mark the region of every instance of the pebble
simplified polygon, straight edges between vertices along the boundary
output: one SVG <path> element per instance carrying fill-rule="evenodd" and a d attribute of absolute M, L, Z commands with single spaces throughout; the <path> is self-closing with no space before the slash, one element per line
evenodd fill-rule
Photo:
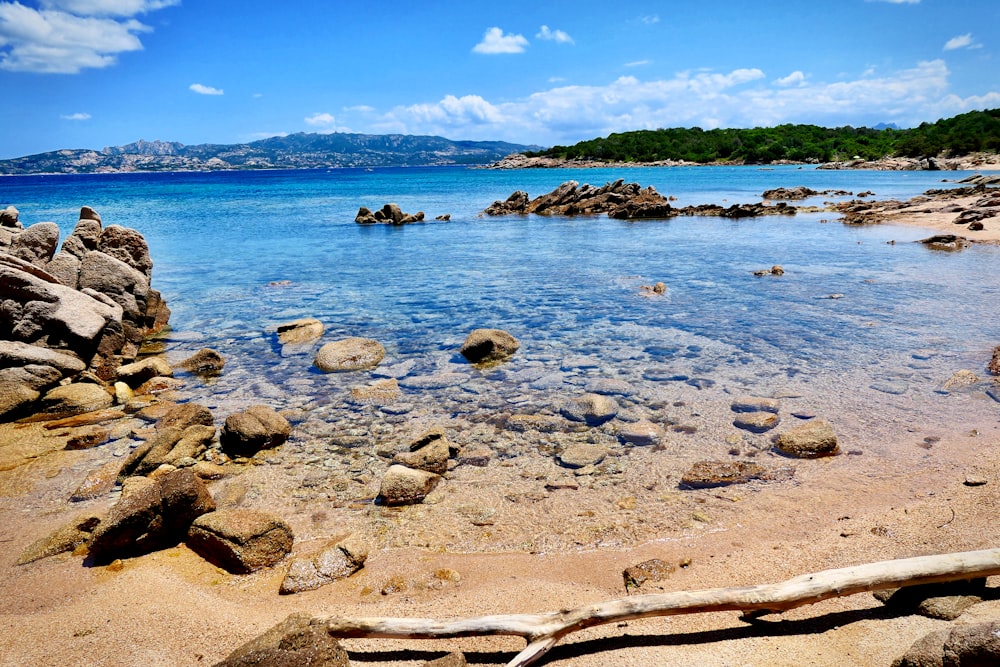
<path fill-rule="evenodd" d="M 770 412 L 749 412 L 740 414 L 733 420 L 733 426 L 756 433 L 763 433 L 775 427 L 781 421 L 777 415 Z"/>

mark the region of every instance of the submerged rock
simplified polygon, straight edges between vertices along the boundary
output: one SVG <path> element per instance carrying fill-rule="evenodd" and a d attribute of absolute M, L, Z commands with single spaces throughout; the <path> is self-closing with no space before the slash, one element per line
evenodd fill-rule
<path fill-rule="evenodd" d="M 313 342 L 321 338 L 325 330 L 325 328 L 321 321 L 315 318 L 301 318 L 278 326 L 276 331 L 280 345 L 301 345 Z"/>
<path fill-rule="evenodd" d="M 520 342 L 513 336 L 505 331 L 498 329 L 483 329 L 474 329 L 466 338 L 459 352 L 470 362 L 478 364 L 490 364 L 502 362 L 512 356 L 520 348 Z"/>
<path fill-rule="evenodd" d="M 286 419 L 271 407 L 264 405 L 255 405 L 243 411 L 231 415 L 226 419 L 220 435 L 220 443 L 224 452 L 233 456 L 252 456 L 262 449 L 274 448 L 284 443 L 291 433 L 291 425 Z"/>
<path fill-rule="evenodd" d="M 618 404 L 613 398 L 598 394 L 588 393 L 571 400 L 562 406 L 560 412 L 567 419 L 574 422 L 582 422 L 590 426 L 598 426 L 609 421 L 617 416 L 619 408 Z"/>
<path fill-rule="evenodd" d="M 397 505 L 412 504 L 420 502 L 435 488 L 441 479 L 440 475 L 423 470 L 414 469 L 398 464 L 391 466 L 383 476 L 376 502 L 386 505 Z"/>
<path fill-rule="evenodd" d="M 782 433 L 777 436 L 775 443 L 778 450 L 787 455 L 799 458 L 814 458 L 839 454 L 837 437 L 832 426 L 824 419 L 814 419 Z"/>
<path fill-rule="evenodd" d="M 385 355 L 385 348 L 376 340 L 358 337 L 351 337 L 323 345 L 315 357 L 314 364 L 317 368 L 325 372 L 345 372 L 372 369 L 377 366 L 383 359 Z"/>

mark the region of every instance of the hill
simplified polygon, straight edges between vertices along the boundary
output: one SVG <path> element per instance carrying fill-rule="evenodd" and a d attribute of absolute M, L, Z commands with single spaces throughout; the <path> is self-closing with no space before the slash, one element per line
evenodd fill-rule
<path fill-rule="evenodd" d="M 142 171 L 198 171 L 244 169 L 287 169 L 388 166 L 477 165 L 487 164 L 507 155 L 538 147 L 499 142 L 479 141 L 454 141 L 435 136 L 296 133 L 291 135 L 273 137 L 245 144 L 224 145 L 218 144 L 185 145 L 177 142 L 141 141 L 123 146 L 108 147 L 98 151 L 86 149 L 66 149 L 0 161 L 0 174 L 65 173 L 104 173 Z"/>
<path fill-rule="evenodd" d="M 986 111 L 975 111 L 909 129 L 850 127 L 828 128 L 812 125 L 781 125 L 768 128 L 703 130 L 699 128 L 682 128 L 647 130 L 617 133 L 567 146 L 555 146 L 546 150 L 525 153 L 530 157 L 617 162 L 651 162 L 662 161 L 767 163 L 785 160 L 799 162 L 827 162 L 852 159 L 856 156 L 869 161 L 891 156 L 906 157 L 946 156 L 955 157 L 975 152 L 1000 152 L 1000 108 Z"/>

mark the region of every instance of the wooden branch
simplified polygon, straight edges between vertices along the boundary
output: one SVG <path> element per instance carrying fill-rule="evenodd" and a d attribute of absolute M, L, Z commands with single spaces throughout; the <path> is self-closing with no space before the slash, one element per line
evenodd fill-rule
<path fill-rule="evenodd" d="M 831 598 L 882 589 L 1000 575 L 1000 548 L 886 561 L 801 575 L 780 583 L 736 588 L 723 588 L 638 595 L 550 613 L 498 615 L 452 620 L 376 617 L 352 619 L 335 617 L 321 618 L 331 636 L 343 638 L 388 638 L 423 639 L 491 635 L 514 635 L 524 637 L 529 645 L 509 663 L 507 667 L 523 667 L 540 658 L 566 635 L 592 626 L 650 617 L 730 610 L 772 612 L 779 612 Z"/>

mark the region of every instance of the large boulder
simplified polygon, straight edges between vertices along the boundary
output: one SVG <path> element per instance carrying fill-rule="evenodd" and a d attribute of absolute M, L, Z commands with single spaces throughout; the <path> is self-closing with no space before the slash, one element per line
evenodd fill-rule
<path fill-rule="evenodd" d="M 252 456 L 262 449 L 277 447 L 286 441 L 291 432 L 291 425 L 285 418 L 272 408 L 264 405 L 254 405 L 244 411 L 230 415 L 225 421 L 220 437 L 220 444 L 226 453 L 235 456 Z"/>
<path fill-rule="evenodd" d="M 208 561 L 234 574 L 244 574 L 275 565 L 290 552 L 294 541 L 292 530 L 283 520 L 266 512 L 248 509 L 217 510 L 201 515 L 191 525 L 187 538 L 188 546 Z"/>
<path fill-rule="evenodd" d="M 134 389 L 154 377 L 173 377 L 173 371 L 164 357 L 148 357 L 140 361 L 120 366 L 117 370 L 117 378 L 127 384 Z"/>
<path fill-rule="evenodd" d="M 836 455 L 839 451 L 837 436 L 832 426 L 824 419 L 813 419 L 778 435 L 775 441 L 776 448 L 782 453 L 797 458 L 813 458 Z"/>
<path fill-rule="evenodd" d="M 78 382 L 59 386 L 54 388 L 43 395 L 38 406 L 39 410 L 54 417 L 70 416 L 104 409 L 110 407 L 113 403 L 113 396 L 104 388 L 98 384 Z"/>
<path fill-rule="evenodd" d="M 18 258 L 42 268 L 53 258 L 59 239 L 59 227 L 53 222 L 41 222 L 28 227 L 14 238 L 10 248 L 10 253 Z"/>
<path fill-rule="evenodd" d="M 123 319 L 137 327 L 141 326 L 145 318 L 149 284 L 149 279 L 141 272 L 119 259 L 100 251 L 87 252 L 81 261 L 79 279 L 80 290 L 89 288 L 108 296 L 123 309 Z"/>
<path fill-rule="evenodd" d="M 470 362 L 478 364 L 492 364 L 501 362 L 509 358 L 519 349 L 520 343 L 516 338 L 507 332 L 499 329 L 492 329 L 483 328 L 473 330 L 466 338 L 459 352 Z"/>
<path fill-rule="evenodd" d="M 149 252 L 148 246 L 142 234 L 136 230 L 116 225 L 110 225 L 101 232 L 97 246 L 97 250 L 123 262 L 135 269 L 144 275 L 147 283 L 150 281 L 153 264 Z"/>
<path fill-rule="evenodd" d="M 5 227 L 15 229 L 21 229 L 22 225 L 19 221 L 19 211 L 13 206 L 8 206 L 6 209 L 0 210 L 0 227 Z"/>
<path fill-rule="evenodd" d="M 326 372 L 341 372 L 363 370 L 374 368 L 382 361 L 385 355 L 385 348 L 376 340 L 358 337 L 351 337 L 322 345 L 315 358 L 314 365 L 320 370 Z"/>
<path fill-rule="evenodd" d="M 192 459 L 202 454 L 213 441 L 216 431 L 214 426 L 194 424 L 184 427 L 172 426 L 159 429 L 154 436 L 133 450 L 123 463 L 118 477 L 141 476 L 148 475 L 164 464 L 176 465 L 183 459 Z"/>
<path fill-rule="evenodd" d="M 178 544 L 184 539 L 191 524 L 197 517 L 215 509 L 215 504 L 203 482 L 189 470 L 181 469 L 167 474 L 155 481 L 149 480 L 134 486 L 134 491 L 127 492 L 124 488 L 121 500 L 110 509 L 107 518 L 96 528 L 90 547 L 90 553 L 95 563 L 102 564 L 118 558 L 140 555 Z"/>
<path fill-rule="evenodd" d="M 226 658 L 214 666 L 218 667 L 350 667 L 348 654 L 327 631 L 325 621 L 311 619 L 307 614 L 297 613 L 290 616 L 258 637 L 237 648 Z"/>

